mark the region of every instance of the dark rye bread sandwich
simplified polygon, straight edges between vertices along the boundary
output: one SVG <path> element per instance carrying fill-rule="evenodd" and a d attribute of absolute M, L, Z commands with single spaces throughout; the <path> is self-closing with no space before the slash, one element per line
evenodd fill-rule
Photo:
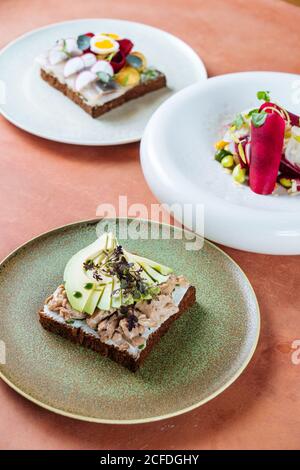
<path fill-rule="evenodd" d="M 87 33 L 77 37 L 58 40 L 52 48 L 36 58 L 40 66 L 40 75 L 47 83 L 64 94 L 94 118 L 98 117 L 130 100 L 135 99 L 166 86 L 166 77 L 161 71 L 148 66 L 146 57 L 140 52 L 133 50 L 133 44 L 129 39 L 121 38 L 115 34 L 99 34 Z"/>
<path fill-rule="evenodd" d="M 110 358 L 134 372 L 141 366 L 155 345 L 181 315 L 195 303 L 195 288 L 182 276 L 175 275 L 170 268 L 138 255 L 130 253 L 120 246 L 112 233 L 106 233 L 93 243 L 74 255 L 67 264 L 64 275 L 64 283 L 57 287 L 54 293 L 47 298 L 43 307 L 39 312 L 39 319 L 42 326 L 47 330 L 60 335 L 80 345 L 90 348 L 104 356 Z"/>

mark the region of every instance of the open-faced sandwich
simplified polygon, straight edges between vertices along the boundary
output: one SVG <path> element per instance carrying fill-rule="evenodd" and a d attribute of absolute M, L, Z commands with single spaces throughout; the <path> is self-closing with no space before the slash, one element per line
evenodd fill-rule
<path fill-rule="evenodd" d="M 195 303 L 195 289 L 184 277 L 173 274 L 172 269 L 146 258 L 130 253 L 119 245 L 112 232 L 104 234 L 94 242 L 74 255 L 65 266 L 64 281 L 46 301 L 44 306 L 39 313 L 40 322 L 44 328 L 109 357 L 133 371 L 139 368 L 153 347 L 168 330 L 170 326 L 187 309 Z"/>
<path fill-rule="evenodd" d="M 216 149 L 215 158 L 228 172 L 232 173 L 233 180 L 237 183 L 248 183 L 252 191 L 258 194 L 267 195 L 280 188 L 284 192 L 294 195 L 300 194 L 300 117 L 288 111 L 281 105 L 271 102 L 269 92 L 259 91 L 256 98 L 265 101 L 261 106 L 238 114 L 235 118 L 226 128 L 223 138 L 215 144 Z"/>
<path fill-rule="evenodd" d="M 116 34 L 100 33 L 95 34 L 89 32 L 73 38 L 60 39 L 45 53 L 36 58 L 41 68 L 41 77 L 52 86 L 62 92 L 94 118 L 98 117 L 110 110 L 121 105 L 126 102 L 166 86 L 166 78 L 164 74 L 152 67 L 148 67 L 146 57 L 140 52 L 132 50 L 134 46 L 131 40 L 120 37 Z"/>

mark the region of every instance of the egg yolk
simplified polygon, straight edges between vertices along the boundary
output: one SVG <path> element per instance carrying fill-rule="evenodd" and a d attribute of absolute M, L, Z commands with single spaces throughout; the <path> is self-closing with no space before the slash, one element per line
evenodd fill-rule
<path fill-rule="evenodd" d="M 94 46 L 100 49 L 108 49 L 113 47 L 113 43 L 108 39 L 102 39 L 104 40 L 96 41 Z"/>

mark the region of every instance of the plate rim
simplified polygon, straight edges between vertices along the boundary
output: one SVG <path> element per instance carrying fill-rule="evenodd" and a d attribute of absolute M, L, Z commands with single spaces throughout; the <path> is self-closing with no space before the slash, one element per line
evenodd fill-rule
<path fill-rule="evenodd" d="M 47 24 L 33 29 L 23 33 L 7 43 L 4 47 L 0 49 L 0 61 L 2 56 L 10 47 L 32 35 L 45 30 L 58 26 L 71 23 L 79 23 L 82 21 L 93 21 L 97 20 L 104 21 L 117 21 L 123 23 L 128 23 L 145 27 L 163 33 L 171 39 L 177 41 L 188 50 L 198 68 L 197 74 L 198 76 L 197 80 L 207 80 L 208 76 L 207 70 L 204 62 L 194 49 L 189 44 L 179 37 L 163 29 L 141 22 L 124 19 L 114 18 L 78 18 Z M 82 142 L 64 138 L 58 138 L 52 135 L 46 135 L 42 133 L 30 130 L 30 126 L 23 125 L 18 123 L 18 119 L 14 117 L 8 112 L 3 109 L 3 105 L 0 103 L 0 114 L 9 122 L 18 128 L 32 135 L 48 140 L 64 144 L 88 146 L 101 146 L 124 145 L 140 141 L 143 133 L 130 138 L 124 138 L 120 140 L 113 141 L 104 141 L 100 143 L 94 140 Z"/>
<path fill-rule="evenodd" d="M 148 423 L 167 419 L 181 415 L 191 411 L 201 406 L 210 401 L 222 393 L 234 383 L 243 372 L 249 364 L 254 354 L 257 347 L 260 335 L 261 325 L 261 317 L 259 304 L 253 287 L 249 279 L 243 270 L 233 258 L 212 242 L 204 238 L 204 242 L 211 246 L 225 256 L 240 272 L 249 288 L 256 306 L 255 310 L 257 326 L 253 343 L 249 353 L 241 366 L 231 378 L 223 385 L 214 392 L 198 402 L 170 413 L 145 418 L 116 420 L 114 419 L 106 419 L 91 417 L 69 412 L 63 410 L 44 403 L 25 392 L 6 377 L 5 373 L 1 369 L 0 363 L 0 378 L 13 390 L 26 399 L 42 408 L 62 416 L 75 419 L 80 421 L 104 424 L 124 425 Z M 142 222 L 155 223 L 162 226 L 173 227 L 183 230 L 182 228 L 169 224 L 149 219 L 125 217 L 109 218 L 103 218 L 85 219 L 65 224 L 41 233 L 22 244 L 18 246 L 0 261 L 0 269 L 5 268 L 5 264 L 8 262 L 22 250 L 32 243 L 62 230 L 85 224 L 95 224 L 102 220 L 138 220 Z"/>

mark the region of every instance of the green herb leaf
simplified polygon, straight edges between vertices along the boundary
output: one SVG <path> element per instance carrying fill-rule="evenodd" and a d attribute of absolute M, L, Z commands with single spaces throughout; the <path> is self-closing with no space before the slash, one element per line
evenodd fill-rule
<path fill-rule="evenodd" d="M 259 113 L 253 113 L 251 117 L 252 122 L 255 128 L 256 127 L 261 127 L 265 122 L 267 117 L 267 113 L 263 111 Z"/>
<path fill-rule="evenodd" d="M 141 81 L 142 83 L 146 82 L 150 80 L 154 80 L 159 76 L 159 72 L 157 70 L 153 69 L 148 69 L 143 72 L 142 71 L 141 77 Z"/>
<path fill-rule="evenodd" d="M 93 283 L 86 283 L 84 287 L 85 289 L 90 290 L 93 288 Z"/>
<path fill-rule="evenodd" d="M 77 45 L 80 50 L 85 50 L 89 48 L 90 46 L 90 37 L 85 35 L 79 35 L 77 39 Z"/>
<path fill-rule="evenodd" d="M 130 305 L 134 303 L 134 299 L 132 295 L 133 294 L 127 293 L 126 292 L 125 296 L 122 297 L 122 300 L 125 305 Z"/>
<path fill-rule="evenodd" d="M 260 100 L 265 100 L 263 101 L 269 102 L 270 100 L 270 92 L 268 91 L 258 91 L 257 94 L 257 98 Z"/>
<path fill-rule="evenodd" d="M 142 344 L 138 346 L 138 349 L 142 350 L 143 348 L 144 350 L 145 344 Z"/>
<path fill-rule="evenodd" d="M 99 80 L 103 83 L 108 84 L 110 82 L 111 78 L 111 77 L 108 73 L 101 71 L 99 72 L 96 73 L 96 74 Z"/>
<path fill-rule="evenodd" d="M 117 85 L 112 76 L 105 72 L 98 72 L 96 73 L 98 80 L 98 84 L 101 89 L 105 91 L 113 90 L 117 88 Z"/>
<path fill-rule="evenodd" d="M 111 62 L 112 58 L 115 56 L 116 52 L 112 52 L 112 53 L 108 55 L 105 59 L 106 60 L 109 62 Z"/>
<path fill-rule="evenodd" d="M 152 286 L 148 289 L 148 293 L 152 296 L 155 296 L 159 294 L 160 294 L 161 290 L 159 286 Z"/>
<path fill-rule="evenodd" d="M 257 113 L 259 113 L 259 109 L 257 108 L 255 108 L 251 110 L 247 113 L 246 117 L 247 116 L 248 118 L 252 116 L 252 114 Z"/>
<path fill-rule="evenodd" d="M 64 39 L 61 40 L 63 41 L 62 48 L 62 52 L 63 52 L 70 58 L 71 58 L 71 54 L 67 51 L 66 46 L 66 40 Z"/>
<path fill-rule="evenodd" d="M 126 59 L 126 62 L 132 67 L 136 69 L 140 69 L 143 65 L 143 64 L 142 60 L 138 57 L 132 54 L 129 54 Z"/>
<path fill-rule="evenodd" d="M 124 289 L 128 287 L 128 281 L 125 279 L 121 279 L 120 284 L 122 289 Z"/>
<path fill-rule="evenodd" d="M 141 294 L 140 291 L 136 289 L 135 291 L 134 289 L 133 295 L 134 299 L 138 300 L 139 299 L 141 298 Z"/>
<path fill-rule="evenodd" d="M 237 130 L 241 129 L 244 123 L 244 119 L 242 115 L 240 114 L 238 114 L 232 124 Z"/>
<path fill-rule="evenodd" d="M 74 320 L 70 319 L 66 320 L 66 323 L 69 324 L 73 324 L 74 322 Z"/>
<path fill-rule="evenodd" d="M 230 155 L 231 157 L 233 154 L 231 152 L 224 149 L 219 150 L 221 151 L 216 152 L 215 156 L 215 160 L 218 160 L 216 161 L 221 162 L 223 158 Z"/>

